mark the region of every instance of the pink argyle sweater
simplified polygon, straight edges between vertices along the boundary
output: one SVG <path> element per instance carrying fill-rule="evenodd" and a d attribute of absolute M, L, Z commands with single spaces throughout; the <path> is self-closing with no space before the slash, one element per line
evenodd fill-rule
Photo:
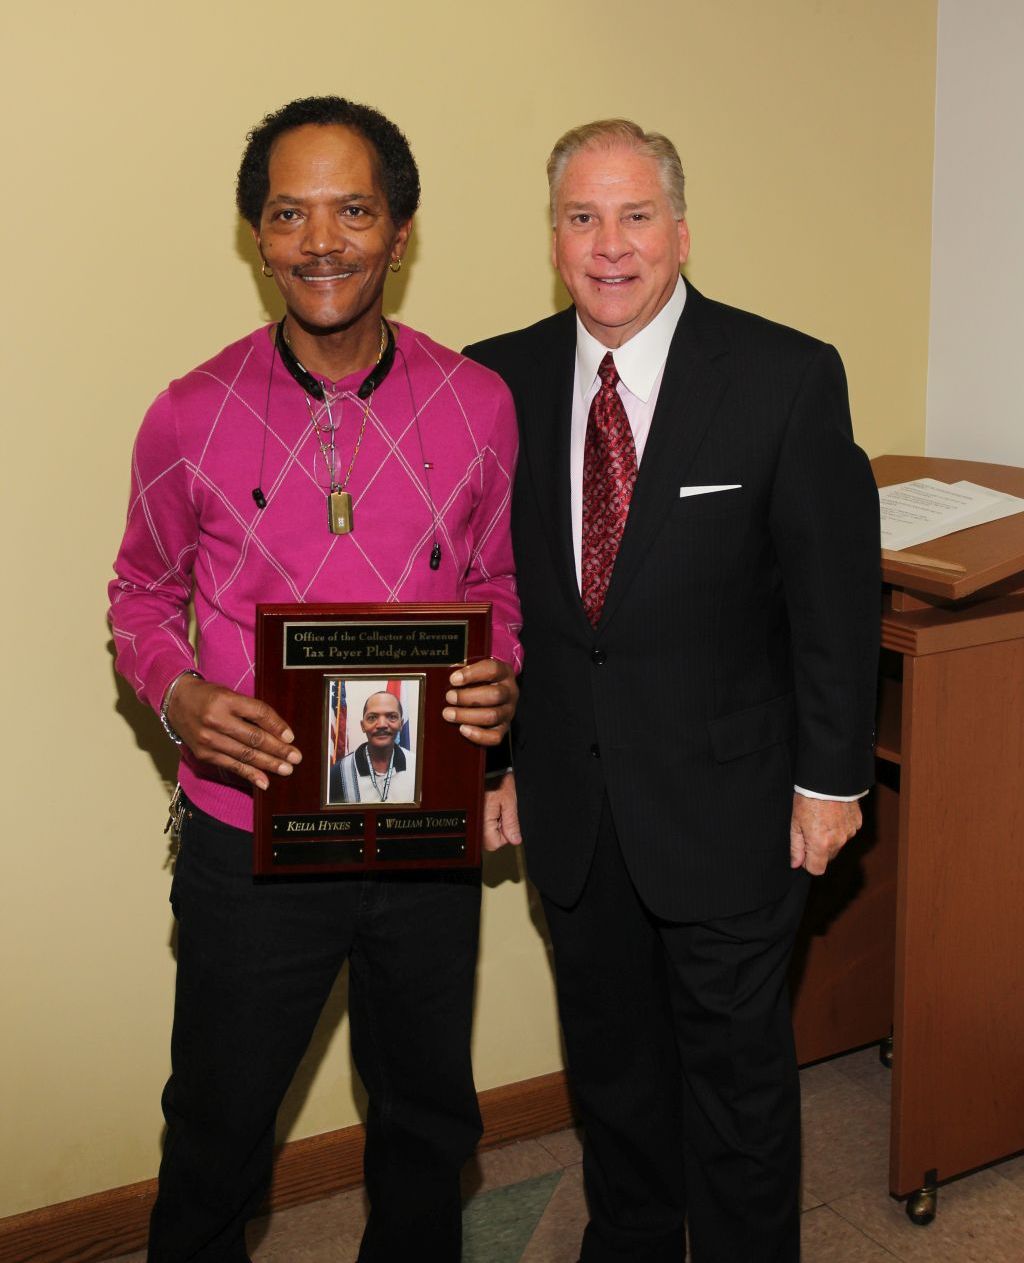
<path fill-rule="evenodd" d="M 354 532 L 341 537 L 329 533 L 326 504 L 327 466 L 307 411 L 304 393 L 277 359 L 271 380 L 272 341 L 264 326 L 173 383 L 157 398 L 145 416 L 134 447 L 127 524 L 109 591 L 118 669 L 148 704 L 158 710 L 171 679 L 194 666 L 208 679 L 251 696 L 254 686 L 254 616 L 258 602 L 425 601 L 491 601 L 493 608 L 492 653 L 519 668 L 519 620 L 509 528 L 510 495 L 517 448 L 514 408 L 508 390 L 496 375 L 406 326 L 398 326 L 395 364 L 373 397 L 363 441 L 348 486 L 354 505 Z M 197 761 L 184 749 L 179 776 L 186 793 L 199 807 L 232 826 L 252 828 L 252 794 L 238 779 Z M 365 406 L 354 394 L 365 373 L 331 384 L 343 393 L 334 405 L 337 477 L 345 478 Z M 187 636 L 189 597 L 194 600 L 199 652 L 194 655 Z M 434 511 L 442 562 L 436 572 L 428 566 L 434 539 Z M 268 504 L 261 512 L 251 495 L 261 485 Z"/>

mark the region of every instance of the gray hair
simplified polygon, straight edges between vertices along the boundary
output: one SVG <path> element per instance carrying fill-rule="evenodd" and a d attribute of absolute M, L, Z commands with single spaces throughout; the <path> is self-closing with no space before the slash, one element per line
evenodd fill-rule
<path fill-rule="evenodd" d="M 685 178 L 679 155 L 673 143 L 665 136 L 656 132 L 646 132 L 631 120 L 619 118 L 595 121 L 569 130 L 556 143 L 547 162 L 547 166 L 552 222 L 554 227 L 558 191 L 568 161 L 581 150 L 601 147 L 610 148 L 620 145 L 630 148 L 641 155 L 653 159 L 657 164 L 663 188 L 677 219 L 682 219 L 686 213 Z"/>

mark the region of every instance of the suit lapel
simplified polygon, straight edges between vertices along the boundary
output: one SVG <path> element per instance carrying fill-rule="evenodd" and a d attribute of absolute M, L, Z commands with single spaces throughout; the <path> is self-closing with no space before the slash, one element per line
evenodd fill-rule
<path fill-rule="evenodd" d="M 571 413 L 574 383 L 576 324 L 574 307 L 555 317 L 553 334 L 539 342 L 535 368 L 530 385 L 532 399 L 523 419 L 521 461 L 525 459 L 535 491 L 534 499 L 539 519 L 532 527 L 542 532 L 552 553 L 559 590 L 564 593 L 577 614 L 586 621 L 578 592 L 571 527 L 570 484 L 570 457 Z"/>
<path fill-rule="evenodd" d="M 666 514 L 670 511 L 706 433 L 712 423 L 727 383 L 727 350 L 705 300 L 688 282 L 686 303 L 671 344 L 648 439 L 635 486 L 627 522 L 598 628 L 611 619 L 633 576 L 646 559 Z"/>

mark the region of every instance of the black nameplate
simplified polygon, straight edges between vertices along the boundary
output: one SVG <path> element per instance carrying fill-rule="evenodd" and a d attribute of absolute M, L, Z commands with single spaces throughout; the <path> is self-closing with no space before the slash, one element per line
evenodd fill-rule
<path fill-rule="evenodd" d="M 306 813 L 304 814 L 275 814 L 272 818 L 272 836 L 276 838 L 285 838 L 298 840 L 341 835 L 356 837 L 362 837 L 365 831 L 365 816 L 360 813 L 330 814 L 326 813 Z"/>
<path fill-rule="evenodd" d="M 362 862 L 364 854 L 362 842 L 297 842 L 272 846 L 272 863 L 277 866 L 358 863 Z"/>
<path fill-rule="evenodd" d="M 414 835 L 432 835 L 465 832 L 467 815 L 463 809 L 450 811 L 394 813 L 379 814 L 377 818 L 376 833 L 378 837 L 400 837 Z"/>
<path fill-rule="evenodd" d="M 396 861 L 457 859 L 465 855 L 465 838 L 429 839 L 409 838 L 379 839 L 376 849 L 377 859 L 381 861 Z"/>
<path fill-rule="evenodd" d="M 303 622 L 283 624 L 284 668 L 289 669 L 318 669 L 377 667 L 425 667 L 463 664 L 467 659 L 468 629 L 464 621 L 440 622 Z"/>

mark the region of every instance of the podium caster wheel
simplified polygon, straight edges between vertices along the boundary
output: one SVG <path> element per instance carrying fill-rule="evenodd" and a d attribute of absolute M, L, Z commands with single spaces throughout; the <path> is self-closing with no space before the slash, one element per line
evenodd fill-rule
<path fill-rule="evenodd" d="M 894 1044 L 893 1035 L 891 1034 L 882 1039 L 879 1044 L 879 1060 L 884 1067 L 891 1070 L 892 1069 L 894 1053 Z"/>
<path fill-rule="evenodd" d="M 907 1214 L 912 1223 L 919 1226 L 926 1226 L 932 1223 L 935 1218 L 937 1210 L 937 1189 L 933 1187 L 925 1187 L 914 1193 L 908 1200 L 906 1208 Z"/>

